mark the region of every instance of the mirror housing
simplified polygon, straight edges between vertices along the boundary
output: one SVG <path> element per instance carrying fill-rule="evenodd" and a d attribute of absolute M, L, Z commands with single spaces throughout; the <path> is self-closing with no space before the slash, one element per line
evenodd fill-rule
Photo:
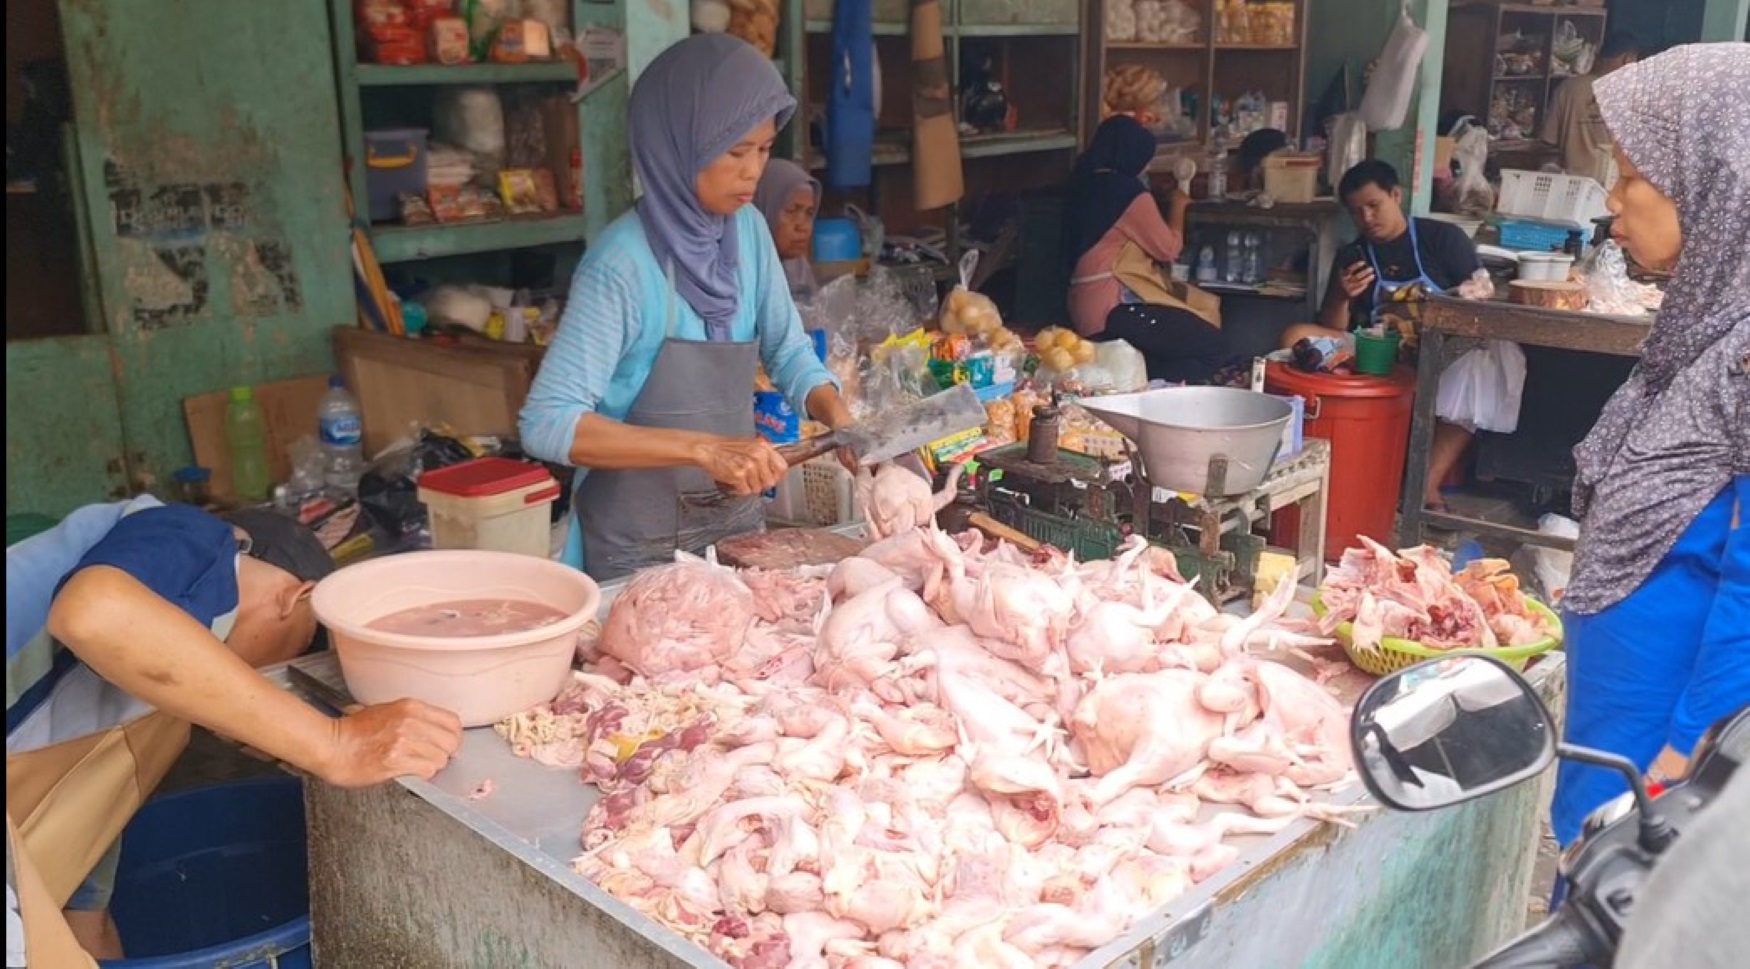
<path fill-rule="evenodd" d="M 1425 811 L 1443 808 L 1514 786 L 1541 773 L 1557 758 L 1557 744 L 1551 716 L 1531 687 L 1507 665 L 1491 657 L 1471 654 L 1428 660 L 1382 678 L 1360 699 L 1351 718 L 1351 740 L 1355 766 L 1369 792 L 1380 802 L 1400 811 Z"/>

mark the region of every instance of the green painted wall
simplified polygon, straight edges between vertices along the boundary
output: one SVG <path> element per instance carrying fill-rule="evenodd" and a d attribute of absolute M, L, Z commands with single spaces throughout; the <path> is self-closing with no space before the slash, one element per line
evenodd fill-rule
<path fill-rule="evenodd" d="M 1380 54 L 1403 8 L 1400 0 L 1312 0 L 1306 75 L 1308 99 L 1317 99 L 1345 66 L 1349 69 L 1351 105 L 1359 105 L 1367 65 Z M 1419 88 L 1404 129 L 1376 134 L 1375 155 L 1393 164 L 1408 182 L 1416 170 L 1418 147 L 1424 160 L 1419 175 L 1406 196 L 1410 210 L 1424 214 L 1428 209 L 1432 179 L 1433 140 L 1437 135 L 1439 87 L 1443 61 L 1448 0 L 1410 0 L 1411 17 L 1430 34 L 1430 44 L 1419 74 Z"/>
<path fill-rule="evenodd" d="M 1706 41 L 1750 41 L 1750 0 L 1706 0 L 1701 27 L 1701 40 Z"/>

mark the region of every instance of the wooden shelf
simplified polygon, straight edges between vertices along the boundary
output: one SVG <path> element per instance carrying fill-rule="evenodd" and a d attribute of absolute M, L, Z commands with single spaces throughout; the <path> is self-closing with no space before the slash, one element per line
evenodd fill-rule
<path fill-rule="evenodd" d="M 1042 152 L 1076 148 L 1078 141 L 1073 133 L 1062 129 L 1054 131 L 1010 132 L 961 136 L 962 155 L 967 158 L 978 158 Z"/>
<path fill-rule="evenodd" d="M 1250 91 L 1262 91 L 1267 101 L 1288 104 L 1286 126 L 1291 141 L 1300 141 L 1306 100 L 1305 77 L 1310 0 L 1291 0 L 1295 14 L 1288 44 L 1229 43 L 1223 38 L 1266 39 L 1266 35 L 1218 33 L 1208 14 L 1211 4 L 1192 4 L 1206 13 L 1198 40 L 1189 43 L 1107 39 L 1097 26 L 1104 23 L 1107 7 L 1118 0 L 1084 0 L 1084 20 L 1094 27 L 1087 37 L 1087 53 L 1081 85 L 1083 136 L 1089 137 L 1103 110 L 1102 97 L 1107 70 L 1118 65 L 1144 65 L 1161 73 L 1169 88 L 1194 95 L 1197 106 L 1193 132 L 1178 141 L 1162 143 L 1156 157 L 1206 152 L 1217 132 L 1209 111 L 1217 96 L 1228 102 Z M 1281 39 L 1282 35 L 1269 33 L 1268 39 Z"/>
<path fill-rule="evenodd" d="M 577 68 L 569 61 L 560 60 L 518 64 L 417 65 L 401 66 L 360 64 L 357 68 L 358 84 L 369 87 L 465 84 L 578 83 Z"/>
<path fill-rule="evenodd" d="M 439 224 L 427 226 L 375 226 L 369 232 L 378 259 L 385 264 L 408 262 L 466 254 L 498 251 L 546 245 L 578 243 L 585 239 L 585 222 L 582 213 L 569 212 L 550 216 L 532 216 L 489 221 Z"/>
<path fill-rule="evenodd" d="M 1192 43 L 1178 43 L 1135 41 L 1123 41 L 1121 42 L 1109 42 L 1105 45 L 1108 50 L 1123 51 L 1198 52 L 1202 52 L 1208 49 L 1208 45 L 1200 42 Z"/>
<path fill-rule="evenodd" d="M 1080 37 L 1080 26 L 1075 24 L 1003 24 L 963 25 L 943 24 L 944 37 L 979 38 L 1060 36 L 1065 37 Z M 910 23 L 874 22 L 871 29 L 875 36 L 905 37 L 910 35 Z M 811 20 L 806 23 L 806 33 L 818 35 L 826 35 L 832 33 L 832 24 L 828 21 Z"/>

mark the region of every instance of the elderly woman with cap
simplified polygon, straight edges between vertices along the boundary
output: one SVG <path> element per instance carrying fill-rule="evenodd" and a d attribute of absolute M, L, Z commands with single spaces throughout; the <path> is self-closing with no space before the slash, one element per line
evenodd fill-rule
<path fill-rule="evenodd" d="M 629 106 L 630 151 L 643 196 L 595 240 L 577 270 L 564 316 L 519 418 L 522 441 L 529 454 L 579 468 L 575 516 L 565 560 L 603 580 L 671 560 L 676 549 L 698 552 L 719 539 L 763 527 L 762 492 L 778 484 L 788 469 L 778 450 L 753 435 L 752 394 L 759 363 L 798 411 L 834 428 L 851 424 L 851 415 L 803 328 L 766 221 L 752 203 L 778 131 L 797 104 L 770 60 L 736 37 L 701 33 L 680 42 L 657 56 L 635 83 Z"/>
<path fill-rule="evenodd" d="M 822 186 L 797 163 L 784 159 L 772 159 L 768 164 L 755 195 L 754 204 L 767 221 L 792 294 L 800 303 L 812 299 L 818 289 L 810 260 L 814 222 L 821 202 Z"/>
<path fill-rule="evenodd" d="M 1582 521 L 1572 577 L 1563 598 L 1569 669 L 1567 741 L 1626 756 L 1654 775 L 1677 775 L 1708 726 L 1750 702 L 1750 532 L 1741 524 L 1750 504 L 1750 251 L 1750 99 L 1750 45 L 1718 44 L 1683 47 L 1613 73 L 1596 84 L 1596 98 L 1613 139 L 1620 176 L 1608 200 L 1616 240 L 1643 266 L 1675 270 L 1637 366 L 1576 452 L 1575 509 Z M 1565 844 L 1578 836 L 1586 814 L 1626 789 L 1613 771 L 1565 761 L 1559 772 L 1553 811 L 1554 834 Z"/>

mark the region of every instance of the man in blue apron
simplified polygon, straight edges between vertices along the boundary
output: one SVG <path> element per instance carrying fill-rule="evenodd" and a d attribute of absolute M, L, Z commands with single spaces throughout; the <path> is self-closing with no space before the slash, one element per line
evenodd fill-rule
<path fill-rule="evenodd" d="M 835 428 L 851 423 L 851 415 L 801 323 L 768 225 L 753 202 L 776 132 L 794 111 L 795 100 L 769 59 L 732 36 L 700 33 L 665 50 L 641 73 L 628 102 L 630 149 L 643 195 L 594 240 L 577 270 L 566 311 L 518 419 L 523 446 L 532 456 L 578 468 L 575 517 L 564 559 L 604 582 L 673 559 L 676 548 L 697 553 L 720 538 L 763 528 L 764 510 L 760 495 L 789 471 L 774 447 L 754 437 L 753 392 L 760 363 L 797 411 Z"/>
<path fill-rule="evenodd" d="M 317 627 L 308 599 L 315 582 L 333 569 L 328 554 L 310 531 L 269 511 L 244 511 L 225 521 L 188 506 L 165 506 L 146 496 L 130 502 L 81 508 L 56 527 L 7 549 L 7 675 L 8 957 L 17 949 L 43 968 L 89 964 L 84 954 L 119 958 L 121 944 L 106 913 L 121 830 L 183 750 L 194 722 L 341 786 L 362 786 L 405 775 L 431 777 L 460 745 L 460 725 L 453 715 L 410 700 L 368 708 L 334 721 L 263 678 L 254 668 L 288 660 L 308 649 Z"/>
<path fill-rule="evenodd" d="M 1406 217 L 1403 207 L 1403 190 L 1396 170 L 1386 162 L 1371 158 L 1352 167 L 1339 182 L 1338 195 L 1359 230 L 1359 239 L 1336 253 L 1318 324 L 1291 326 L 1285 331 L 1282 346 L 1291 347 L 1302 338 L 1327 337 L 1349 341 L 1352 331 L 1378 323 L 1400 334 L 1405 352 L 1415 352 L 1420 304 L 1427 295 L 1453 290 L 1483 267 L 1474 243 L 1459 227 L 1441 221 Z M 1423 499 L 1432 507 L 1441 508 L 1440 485 L 1461 459 L 1478 425 L 1467 415 L 1437 412 L 1439 421 L 1431 450 L 1428 492 Z M 1524 372 L 1520 367 L 1517 385 L 1507 386 L 1507 400 L 1517 402 Z M 1509 422 L 1481 428 L 1511 432 Z M 1471 351 L 1477 347 L 1455 347 L 1454 357 Z M 1516 423 L 1516 403 L 1506 406 Z"/>

